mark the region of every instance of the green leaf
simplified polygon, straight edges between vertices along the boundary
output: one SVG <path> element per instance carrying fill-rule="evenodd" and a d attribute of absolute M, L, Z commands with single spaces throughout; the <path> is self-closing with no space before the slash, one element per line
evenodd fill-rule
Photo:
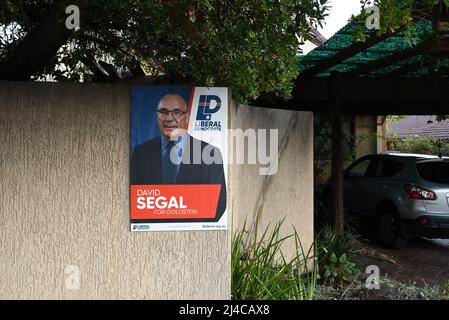
<path fill-rule="evenodd" d="M 333 254 L 332 252 L 331 258 L 332 259 L 330 259 L 332 263 L 337 263 L 338 261 L 337 257 L 334 252 Z"/>

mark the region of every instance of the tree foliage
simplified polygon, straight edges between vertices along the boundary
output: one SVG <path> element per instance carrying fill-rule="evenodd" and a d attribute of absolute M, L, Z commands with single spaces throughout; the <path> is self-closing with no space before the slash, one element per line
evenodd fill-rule
<path fill-rule="evenodd" d="M 59 81 L 110 81 L 132 75 L 150 75 L 154 80 L 169 83 L 189 83 L 199 85 L 232 86 L 234 97 L 240 102 L 255 99 L 263 93 L 275 93 L 284 97 L 289 97 L 293 81 L 298 74 L 297 62 L 301 44 L 308 39 L 311 28 L 319 26 L 327 15 L 328 0 L 89 0 L 1 0 L 0 5 L 0 80 L 53 79 Z M 395 32 L 404 28 L 408 31 L 416 20 L 432 18 L 432 7 L 438 4 L 449 6 L 449 0 L 361 0 L 362 14 L 353 18 L 360 22 L 353 33 L 356 38 L 363 41 L 372 33 L 363 26 L 371 13 L 366 7 L 378 6 L 380 15 L 380 28 L 375 31 L 378 35 Z M 64 26 L 66 17 L 65 8 L 71 4 L 79 5 L 81 13 L 81 29 L 75 32 L 67 30 Z"/>
<path fill-rule="evenodd" d="M 5 71 L 0 72 L 0 78 L 16 80 L 20 72 L 14 72 L 12 56 L 25 53 L 32 57 L 21 62 L 30 70 L 29 76 L 34 79 L 49 75 L 56 80 L 89 81 L 98 80 L 98 60 L 102 60 L 112 65 L 122 75 L 142 67 L 146 73 L 156 78 L 163 78 L 168 81 L 213 86 L 211 85 L 233 86 L 234 97 L 241 101 L 256 98 L 261 92 L 276 92 L 286 97 L 290 93 L 292 81 L 298 73 L 297 56 L 301 43 L 306 40 L 312 27 L 318 26 L 326 15 L 326 0 L 165 0 L 98 0 L 84 1 L 46 0 L 2 0 L 0 4 L 0 66 L 3 61 Z M 37 44 L 30 44 L 30 38 L 37 35 L 47 21 L 55 16 L 52 31 L 64 25 L 66 16 L 65 7 L 70 4 L 77 4 L 80 8 L 81 25 L 80 30 L 63 35 L 67 30 L 59 30 L 59 39 L 52 44 L 58 48 L 47 61 L 38 60 L 34 63 L 32 53 Z M 45 43 L 40 40 L 40 46 L 46 46 L 55 36 L 47 32 Z M 27 78 L 28 74 L 24 72 L 22 77 Z"/>
<path fill-rule="evenodd" d="M 353 19 L 357 20 L 359 23 L 354 32 L 354 36 L 360 40 L 364 41 L 370 32 L 364 26 L 367 19 L 369 19 L 373 12 L 368 8 L 377 7 L 379 10 L 379 27 L 376 31 L 377 35 L 393 33 L 402 29 L 405 29 L 408 35 L 410 35 L 411 26 L 418 20 L 427 19 L 432 19 L 433 9 L 435 5 L 441 5 L 449 7 L 449 0 L 360 0 L 362 11 L 361 9 L 361 14 L 356 17 L 353 16 Z"/>

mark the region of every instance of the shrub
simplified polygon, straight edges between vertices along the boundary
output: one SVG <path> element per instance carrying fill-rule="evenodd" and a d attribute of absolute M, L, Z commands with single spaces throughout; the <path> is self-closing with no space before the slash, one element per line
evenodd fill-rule
<path fill-rule="evenodd" d="M 232 278 L 231 291 L 232 299 L 241 300 L 261 300 L 265 299 L 274 300 L 309 300 L 314 298 L 314 292 L 316 284 L 316 261 L 312 254 L 312 250 L 304 251 L 297 233 L 284 237 L 280 237 L 280 229 L 282 222 L 280 222 L 270 231 L 268 226 L 260 237 L 248 233 L 244 228 L 233 236 L 231 257 L 232 271 Z M 296 248 L 295 256 L 287 260 L 282 253 L 281 246 L 290 237 L 295 238 Z"/>
<path fill-rule="evenodd" d="M 324 265 L 324 280 L 335 281 L 342 283 L 345 282 L 349 282 L 356 278 L 360 275 L 360 271 L 353 262 L 349 261 L 345 253 L 338 257 L 333 252 L 330 257 L 330 261 Z"/>
<path fill-rule="evenodd" d="M 400 151 L 409 153 L 426 154 L 438 155 L 439 151 L 438 149 L 438 145 L 440 146 L 442 154 L 445 156 L 449 156 L 449 144 L 447 141 L 439 140 L 433 140 L 427 137 L 422 137 L 414 138 L 410 137 L 402 140 L 398 140 L 394 142 L 394 151 Z"/>
<path fill-rule="evenodd" d="M 267 227 L 261 236 L 253 235 L 247 232 L 244 228 L 233 235 L 231 256 L 232 272 L 231 295 L 234 300 L 307 300 L 314 299 L 317 280 L 319 273 L 324 285 L 335 286 L 336 290 L 359 277 L 360 271 L 356 265 L 351 261 L 354 256 L 359 253 L 362 249 L 356 237 L 349 233 L 338 235 L 333 227 L 328 225 L 323 228 L 316 238 L 314 247 L 306 252 L 302 246 L 297 233 L 284 237 L 280 237 L 280 229 L 282 221 L 271 230 Z M 286 259 L 281 250 L 282 245 L 288 238 L 294 238 L 296 244 L 294 258 Z"/>
<path fill-rule="evenodd" d="M 355 279 L 360 275 L 360 271 L 356 265 L 351 260 L 355 255 L 361 252 L 361 247 L 356 237 L 350 233 L 345 233 L 342 235 L 338 235 L 334 227 L 327 224 L 319 233 L 316 240 L 318 261 L 320 268 L 319 273 L 324 282 L 333 285 L 341 286 Z"/>

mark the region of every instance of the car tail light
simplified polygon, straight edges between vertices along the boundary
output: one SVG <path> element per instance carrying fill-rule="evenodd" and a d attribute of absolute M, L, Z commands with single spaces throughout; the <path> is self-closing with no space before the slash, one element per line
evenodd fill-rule
<path fill-rule="evenodd" d="M 406 185 L 405 188 L 405 192 L 407 196 L 411 199 L 432 200 L 436 200 L 437 197 L 435 193 L 432 191 L 413 185 Z"/>
<path fill-rule="evenodd" d="M 420 224 L 425 225 L 429 225 L 430 223 L 430 221 L 428 217 L 422 216 L 424 217 L 421 217 L 418 219 Z"/>

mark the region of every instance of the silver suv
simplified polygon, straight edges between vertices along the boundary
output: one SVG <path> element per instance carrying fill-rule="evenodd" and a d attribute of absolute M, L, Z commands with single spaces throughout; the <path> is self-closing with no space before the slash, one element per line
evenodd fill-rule
<path fill-rule="evenodd" d="M 346 208 L 368 217 L 374 218 L 378 238 L 385 247 L 403 248 L 409 238 L 422 236 L 430 238 L 449 238 L 449 159 L 425 155 L 392 153 L 384 155 L 371 155 L 362 157 L 345 170 L 344 181 L 344 203 Z"/>

